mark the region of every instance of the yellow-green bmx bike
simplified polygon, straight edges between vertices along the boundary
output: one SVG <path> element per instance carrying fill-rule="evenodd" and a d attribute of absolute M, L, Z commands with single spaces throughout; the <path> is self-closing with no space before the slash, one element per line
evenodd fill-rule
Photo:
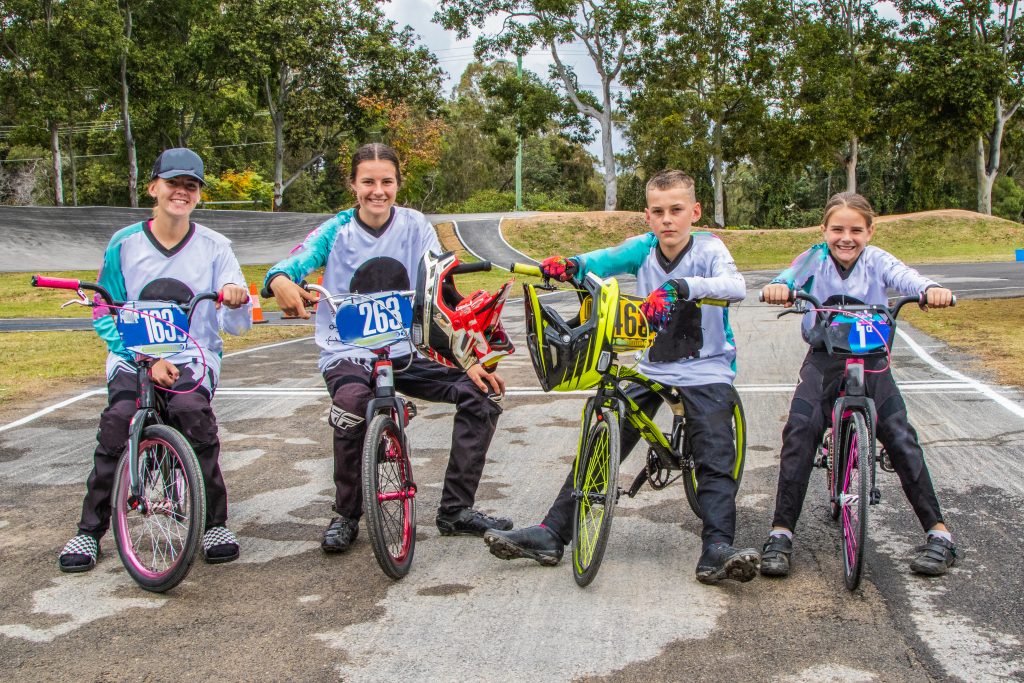
<path fill-rule="evenodd" d="M 681 478 L 688 503 L 698 517 L 703 516 L 698 499 L 695 454 L 686 433 L 686 419 L 682 398 L 674 388 L 665 387 L 618 360 L 619 353 L 638 354 L 652 345 L 654 337 L 640 309 L 641 299 L 620 293 L 618 280 L 587 274 L 576 291 L 580 310 L 567 321 L 552 307 L 540 302 L 537 292 L 556 289 L 545 279 L 542 284 L 524 283 L 527 344 L 537 377 L 545 391 L 575 391 L 597 388 L 584 404 L 574 468 L 572 566 L 577 585 L 586 586 L 596 577 L 605 552 L 616 503 L 623 490 L 618 487 L 618 466 L 627 453 L 621 453 L 621 423 L 631 424 L 648 445 L 645 465 L 624 493 L 633 498 L 646 482 L 657 491 Z M 644 389 L 656 392 L 672 410 L 672 432 L 664 433 L 638 406 L 632 395 Z M 745 464 L 746 426 L 742 405 L 737 394 L 733 414 L 733 431 L 736 456 L 731 474 L 739 485 Z M 513 273 L 542 277 L 539 267 L 513 263 Z M 703 299 L 698 305 L 729 305 L 724 301 Z"/>

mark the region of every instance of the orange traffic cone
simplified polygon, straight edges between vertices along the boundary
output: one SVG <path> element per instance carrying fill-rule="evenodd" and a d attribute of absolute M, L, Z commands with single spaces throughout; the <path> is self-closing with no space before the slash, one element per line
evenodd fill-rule
<path fill-rule="evenodd" d="M 264 318 L 260 301 L 257 291 L 257 285 L 254 283 L 250 283 L 250 298 L 252 303 L 251 314 L 253 324 L 265 323 L 268 322 Z"/>

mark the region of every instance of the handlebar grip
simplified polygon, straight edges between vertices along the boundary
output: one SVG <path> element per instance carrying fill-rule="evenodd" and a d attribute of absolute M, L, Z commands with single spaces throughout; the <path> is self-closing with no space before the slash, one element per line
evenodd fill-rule
<path fill-rule="evenodd" d="M 80 289 L 80 281 L 76 279 L 60 278 L 55 278 L 38 275 L 32 275 L 31 281 L 32 287 L 40 287 L 76 290 Z"/>
<path fill-rule="evenodd" d="M 512 273 L 522 275 L 538 277 L 543 277 L 543 274 L 539 266 L 530 264 L 512 263 L 509 267 L 509 269 Z"/>
<path fill-rule="evenodd" d="M 728 307 L 730 303 L 729 301 L 722 299 L 707 298 L 703 298 L 698 301 L 698 305 L 707 305 L 723 307 Z"/>
<path fill-rule="evenodd" d="M 491 261 L 478 261 L 480 262 L 466 263 L 461 263 L 453 268 L 450 272 L 452 275 L 476 272 L 483 272 L 490 271 L 492 267 Z"/>

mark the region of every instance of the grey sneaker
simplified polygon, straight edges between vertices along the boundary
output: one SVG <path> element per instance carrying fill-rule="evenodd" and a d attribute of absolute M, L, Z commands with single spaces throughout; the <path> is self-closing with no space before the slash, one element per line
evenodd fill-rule
<path fill-rule="evenodd" d="M 946 573 L 950 567 L 954 565 L 959 556 L 953 543 L 937 536 L 929 534 L 926 543 L 917 548 L 917 556 L 911 561 L 910 566 L 915 573 L 930 576 L 940 576 Z"/>

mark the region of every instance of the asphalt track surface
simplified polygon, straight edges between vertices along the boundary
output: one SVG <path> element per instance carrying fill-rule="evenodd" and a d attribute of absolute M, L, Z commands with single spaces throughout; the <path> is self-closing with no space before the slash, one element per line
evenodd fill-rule
<path fill-rule="evenodd" d="M 947 577 L 935 580 L 912 576 L 906 564 L 922 535 L 894 476 L 881 473 L 882 502 L 871 508 L 866 576 L 859 590 L 849 594 L 842 584 L 838 529 L 827 515 L 823 472 L 814 471 L 797 538 L 791 577 L 706 587 L 693 580 L 701 530 L 678 486 L 621 499 L 601 573 L 587 590 L 575 586 L 567 560 L 554 569 L 493 558 L 478 538 L 441 538 L 432 524 L 450 441 L 452 408 L 423 402 L 410 428 L 419 494 L 418 544 L 411 574 L 399 582 L 380 573 L 364 535 L 347 555 L 324 556 L 317 545 L 331 514 L 329 402 L 316 368 L 316 347 L 308 339 L 227 355 L 215 403 L 223 446 L 221 459 L 230 495 L 229 524 L 241 537 L 242 560 L 218 567 L 197 562 L 186 581 L 164 597 L 143 592 L 127 578 L 108 534 L 98 568 L 81 576 L 60 574 L 55 556 L 74 529 L 89 468 L 102 389 L 71 396 L 64 406 L 0 426 L 0 665 L 5 680 L 168 680 L 192 677 L 249 680 L 558 680 L 995 681 L 1024 680 L 1024 569 L 1020 560 L 1024 502 L 1024 397 L 1016 390 L 991 384 L 970 360 L 905 325 L 892 361 L 963 558 Z M 477 498 L 479 508 L 511 516 L 520 527 L 540 520 L 571 463 L 584 394 L 541 393 L 525 350 L 522 304 L 510 300 L 504 318 L 518 350 L 500 366 L 510 388 Z M 777 309 L 755 303 L 759 274 L 748 275 L 748 299 L 731 309 L 739 354 L 737 383 L 748 417 L 748 462 L 738 500 L 737 545 L 760 547 L 772 516 L 781 428 L 803 351 L 795 318 L 774 319 Z M 623 482 L 641 467 L 639 450 L 623 464 Z M 573 295 L 557 294 L 547 300 L 568 313 Z"/>
<path fill-rule="evenodd" d="M 215 403 L 223 442 L 222 461 L 230 494 L 230 525 L 241 537 L 243 559 L 221 567 L 197 563 L 186 581 L 165 597 L 147 594 L 130 583 L 108 534 L 97 570 L 67 576 L 56 571 L 55 555 L 74 529 L 103 398 L 97 393 L 0 432 L 0 556 L 0 658 L 10 680 L 63 679 L 72 671 L 82 680 L 199 677 L 360 681 L 400 678 L 415 680 L 701 680 L 1000 681 L 1024 677 L 1024 571 L 1019 560 L 1024 503 L 1024 409 L 1018 392 L 955 373 L 970 364 L 907 327 L 911 344 L 901 337 L 893 363 L 923 442 L 944 509 L 966 555 L 947 577 L 934 581 L 911 575 L 906 563 L 921 534 L 893 475 L 882 475 L 883 502 L 871 510 L 866 576 L 861 589 L 848 594 L 841 581 L 838 531 L 827 514 L 822 473 L 815 471 L 798 533 L 793 576 L 706 588 L 693 579 L 701 531 L 678 486 L 621 500 L 601 573 L 588 589 L 577 589 L 566 560 L 556 569 L 494 559 L 478 538 L 440 538 L 432 523 L 449 446 L 452 409 L 425 403 L 411 427 L 419 492 L 419 538 L 412 573 L 395 583 L 378 571 L 365 537 L 347 555 L 325 556 L 316 546 L 331 513 L 330 431 L 326 423 L 328 400 L 315 367 L 316 347 L 308 340 L 227 356 Z M 504 316 L 519 350 L 500 368 L 511 387 L 478 495 L 478 507 L 511 516 L 519 526 L 540 519 L 571 462 L 583 394 L 544 394 L 538 389 L 523 343 L 523 311 L 514 300 Z M 732 313 L 740 353 L 738 382 L 749 420 L 748 462 L 739 500 L 737 544 L 759 546 L 768 527 L 774 494 L 780 432 L 802 352 L 795 319 L 775 320 L 773 308 L 755 304 L 753 291 Z M 640 467 L 636 452 L 623 466 L 623 481 Z"/>

